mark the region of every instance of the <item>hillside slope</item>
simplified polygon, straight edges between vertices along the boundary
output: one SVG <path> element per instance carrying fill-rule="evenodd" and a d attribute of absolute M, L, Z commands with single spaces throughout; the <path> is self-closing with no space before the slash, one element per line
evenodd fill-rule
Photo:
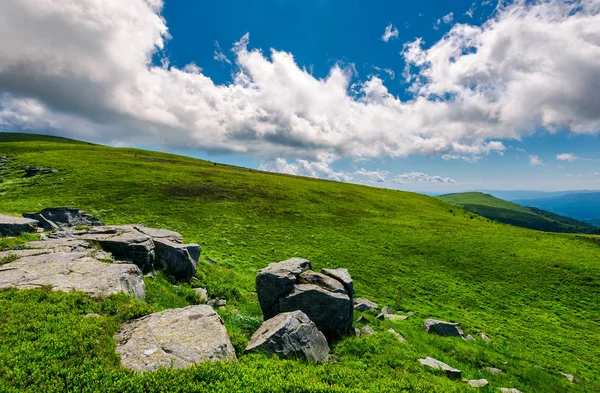
<path fill-rule="evenodd" d="M 597 225 L 600 220 L 600 192 L 587 192 L 585 193 L 574 193 L 557 197 L 538 199 L 525 199 L 517 200 L 514 202 L 523 205 L 530 206 L 549 211 L 558 214 L 571 217 L 575 219 L 591 223 Z"/>
<path fill-rule="evenodd" d="M 120 368 L 111 337 L 121 321 L 159 309 L 191 303 L 184 285 L 174 287 L 160 278 L 147 280 L 150 295 L 143 305 L 121 297 L 98 302 L 79 294 L 61 294 L 38 290 L 0 292 L 0 391 L 99 391 L 130 392 L 153 391 L 316 391 L 327 392 L 370 391 L 473 392 L 468 385 L 422 368 L 416 358 L 432 356 L 462 370 L 468 379 L 487 378 L 491 385 L 478 391 L 494 391 L 499 387 L 514 387 L 524 392 L 600 391 L 600 245 L 597 237 L 539 232 L 496 223 L 431 197 L 410 193 L 257 171 L 156 152 L 92 145 L 51 138 L 0 133 L 0 155 L 11 159 L 0 174 L 0 212 L 16 214 L 52 206 L 77 206 L 111 224 L 139 223 L 179 231 L 187 242 L 198 242 L 203 249 L 195 285 L 206 286 L 212 295 L 228 299 L 227 307 L 219 310 L 238 351 L 262 320 L 254 289 L 255 272 L 269 263 L 297 256 L 309 258 L 315 267 L 346 267 L 353 276 L 358 295 L 395 308 L 416 313 L 406 321 L 382 322 L 365 313 L 370 325 L 380 332 L 392 327 L 408 339 L 406 346 L 385 333 L 342 340 L 331 349 L 335 361 L 321 366 L 242 355 L 238 364 L 204 364 L 185 370 L 163 370 L 137 375 Z M 487 333 L 492 339 L 491 343 L 427 335 L 423 329 L 423 319 L 431 317 L 459 322 L 468 334 Z M 54 174 L 23 177 L 25 164 L 58 169 Z M 500 367 L 507 373 L 491 376 L 484 367 Z M 576 375 L 577 383 L 570 385 L 560 372 Z M 100 318 L 84 318 L 87 313 L 100 313 Z M 11 246 L 12 242 L 0 243 L 0 248 Z"/>
<path fill-rule="evenodd" d="M 446 202 L 460 206 L 472 212 L 496 221 L 525 228 L 553 232 L 600 234 L 600 229 L 590 224 L 533 207 L 528 207 L 524 206 L 497 198 L 491 195 L 477 192 L 466 192 L 439 196 L 440 199 Z"/>

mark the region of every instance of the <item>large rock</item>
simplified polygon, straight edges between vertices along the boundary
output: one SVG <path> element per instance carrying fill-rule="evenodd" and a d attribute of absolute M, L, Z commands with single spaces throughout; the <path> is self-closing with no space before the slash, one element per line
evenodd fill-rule
<path fill-rule="evenodd" d="M 20 289 L 27 289 L 45 286 L 51 286 L 53 290 L 66 291 L 80 291 L 95 296 L 106 296 L 120 292 L 128 293 L 140 299 L 145 298 L 145 288 L 141 271 L 133 264 L 108 264 L 89 257 L 87 252 L 75 252 L 73 253 L 52 253 L 34 256 L 28 256 L 20 258 L 13 262 L 0 266 L 0 288 L 7 288 L 12 287 Z"/>
<path fill-rule="evenodd" d="M 160 270 L 162 270 L 175 277 L 176 279 L 189 281 L 196 273 L 196 267 L 201 248 L 195 244 L 190 244 L 186 245 L 173 242 L 164 238 L 154 238 L 153 240 L 155 247 L 155 258 L 154 267 Z M 192 254 L 197 258 L 195 259 L 189 254 L 192 249 Z"/>
<path fill-rule="evenodd" d="M 449 377 L 453 378 L 460 379 L 462 375 L 461 371 L 450 366 L 436 359 L 429 357 L 424 358 L 426 359 L 417 359 L 423 365 L 435 369 L 443 370 Z"/>
<path fill-rule="evenodd" d="M 294 285 L 297 283 L 298 277 L 303 271 L 310 269 L 310 261 L 299 258 L 294 258 L 277 263 L 270 264 L 265 268 L 259 271 L 256 280 L 256 288 L 259 301 L 265 320 L 269 319 L 280 313 L 279 304 L 279 299 L 288 294 L 294 289 Z"/>
<path fill-rule="evenodd" d="M 101 226 L 105 224 L 101 222 L 97 218 L 82 211 L 76 208 L 60 207 L 58 208 L 47 208 L 37 213 L 24 213 L 23 216 L 29 218 L 36 219 L 43 225 L 44 229 L 49 230 L 56 229 L 52 224 L 55 224 L 59 226 Z"/>
<path fill-rule="evenodd" d="M 327 341 L 325 337 L 307 315 L 301 311 L 294 311 L 292 312 L 282 313 L 264 322 L 262 326 L 253 334 L 246 348 L 245 352 L 259 352 L 276 355 L 282 358 L 287 358 L 291 357 L 304 359 L 310 362 L 318 363 L 325 362 L 328 357 L 329 349 Z"/>
<path fill-rule="evenodd" d="M 121 366 L 137 371 L 148 371 L 155 370 L 161 367 L 168 368 L 182 368 L 206 361 L 236 361 L 236 355 L 227 332 L 220 317 L 210 306 L 202 305 L 196 305 L 178 309 L 171 309 L 156 313 L 125 323 L 115 335 L 116 352 L 121 356 Z"/>
<path fill-rule="evenodd" d="M 334 339 L 351 333 L 352 325 L 352 320 L 350 311 L 352 308 L 351 300 L 347 294 L 332 292 L 319 286 L 312 284 L 297 284 L 289 295 L 279 299 L 279 308 L 280 312 L 285 312 L 299 310 L 303 311 L 317 326 L 328 338 Z"/>
<path fill-rule="evenodd" d="M 436 334 L 442 336 L 454 336 L 461 337 L 465 334 L 459 327 L 459 323 L 453 323 L 432 319 L 427 319 L 424 324 L 425 328 L 428 333 Z"/>
<path fill-rule="evenodd" d="M 0 236 L 16 236 L 20 235 L 24 233 L 28 233 L 35 232 L 38 225 L 38 221 L 33 219 L 17 217 L 2 215 L 0 215 Z"/>
<path fill-rule="evenodd" d="M 313 284 L 332 292 L 347 294 L 346 290 L 343 284 L 335 279 L 323 274 L 315 272 L 311 270 L 303 271 L 299 276 L 299 283 L 306 284 Z"/>

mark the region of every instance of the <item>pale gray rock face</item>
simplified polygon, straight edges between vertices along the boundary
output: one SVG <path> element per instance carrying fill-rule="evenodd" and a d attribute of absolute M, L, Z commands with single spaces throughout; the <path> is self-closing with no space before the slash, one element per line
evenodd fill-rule
<path fill-rule="evenodd" d="M 426 357 L 425 359 L 418 359 L 419 362 L 425 366 L 435 369 L 444 370 L 449 377 L 454 378 L 460 379 L 462 375 L 461 371 L 450 366 L 440 361 L 430 357 Z"/>
<path fill-rule="evenodd" d="M 393 314 L 393 309 L 387 306 L 386 306 L 382 308 L 381 313 L 385 315 L 389 314 Z"/>
<path fill-rule="evenodd" d="M 487 342 L 490 342 L 491 341 L 490 337 L 485 334 L 486 333 L 481 333 L 480 335 L 481 339 Z"/>
<path fill-rule="evenodd" d="M 497 375 L 504 374 L 504 371 L 500 369 L 492 367 L 485 367 L 485 370 L 489 372 L 489 373 L 493 375 Z"/>
<path fill-rule="evenodd" d="M 498 391 L 499 389 L 501 393 L 522 393 L 521 391 L 515 388 L 498 388 Z"/>
<path fill-rule="evenodd" d="M 459 323 L 453 323 L 432 319 L 427 319 L 425 322 L 425 328 L 428 333 L 435 334 L 442 336 L 452 336 L 463 337 L 464 333 L 459 327 Z"/>
<path fill-rule="evenodd" d="M 164 229 L 159 229 L 149 228 L 142 225 L 135 225 L 134 227 L 137 231 L 149 236 L 154 239 L 165 239 L 175 243 L 183 244 L 183 237 L 179 233 L 172 231 Z"/>
<path fill-rule="evenodd" d="M 155 247 L 155 258 L 154 267 L 160 270 L 162 270 L 175 277 L 176 279 L 189 281 L 196 273 L 196 269 L 197 259 L 195 260 L 191 257 L 188 248 L 193 246 L 173 242 L 164 238 L 154 238 L 153 240 Z M 199 250 L 199 246 L 195 245 L 194 246 Z M 199 255 L 199 251 L 196 253 L 193 255 Z"/>
<path fill-rule="evenodd" d="M 347 291 L 349 296 L 351 296 L 355 293 L 353 285 L 353 281 L 347 269 L 339 268 L 333 269 L 323 268 L 322 273 L 335 279 L 341 282 L 345 287 Z"/>
<path fill-rule="evenodd" d="M 328 344 L 326 338 L 318 329 L 308 316 L 301 311 L 294 311 L 292 312 L 282 313 L 264 322 L 262 326 L 255 332 L 251 338 L 245 351 L 248 352 L 260 352 L 278 356 L 282 358 L 288 358 L 292 357 L 304 359 L 310 362 L 317 363 L 325 362 L 328 358 L 329 350 Z"/>
<path fill-rule="evenodd" d="M 364 326 L 361 330 L 360 328 L 360 336 L 368 335 L 372 335 L 376 333 L 374 329 L 367 325 L 368 326 Z"/>
<path fill-rule="evenodd" d="M 464 380 L 464 382 L 468 384 L 470 386 L 475 388 L 479 388 L 487 386 L 490 383 L 485 379 L 480 379 L 476 380 Z"/>
<path fill-rule="evenodd" d="M 265 320 L 269 319 L 280 313 L 279 304 L 279 299 L 292 291 L 297 281 L 297 277 L 304 271 L 310 269 L 310 263 L 307 259 L 293 258 L 288 260 L 277 263 L 270 264 L 265 268 L 259 271 L 256 278 L 256 288 L 259 301 Z"/>
<path fill-rule="evenodd" d="M 207 303 L 209 299 L 208 297 L 208 293 L 206 288 L 194 288 L 194 290 L 198 296 L 199 301 L 202 303 Z"/>
<path fill-rule="evenodd" d="M 115 335 L 116 351 L 121 356 L 121 365 L 129 369 L 141 372 L 155 370 L 159 368 L 185 368 L 197 363 L 209 361 L 236 361 L 236 355 L 227 332 L 220 317 L 209 305 L 196 305 L 178 309 L 171 309 L 156 313 L 125 323 Z"/>
<path fill-rule="evenodd" d="M 379 309 L 379 307 L 376 303 L 369 300 L 365 298 L 358 298 L 354 299 L 354 309 L 358 311 L 370 311 Z"/>
<path fill-rule="evenodd" d="M 33 256 L 22 257 L 13 262 L 0 266 L 0 288 L 13 288 L 24 289 L 37 288 L 43 286 L 49 286 L 58 291 L 80 291 L 93 296 L 106 296 L 122 292 L 130 294 L 141 300 L 145 297 L 145 285 L 142 278 L 142 272 L 133 264 L 108 264 L 89 257 L 87 252 L 63 253 L 59 252 Z"/>
<path fill-rule="evenodd" d="M 83 240 L 68 238 L 60 238 L 58 239 L 52 239 L 41 241 L 35 241 L 26 243 L 25 246 L 29 248 L 36 249 L 46 249 L 51 250 L 55 252 L 81 252 L 85 251 L 91 247 L 88 242 Z"/>
<path fill-rule="evenodd" d="M 351 300 L 347 294 L 335 293 L 312 284 L 296 284 L 292 292 L 279 300 L 279 308 L 280 312 L 285 312 L 299 310 L 304 312 L 328 338 L 338 338 L 344 335 L 351 333 L 352 325 L 352 316 L 350 312 L 352 308 Z"/>
<path fill-rule="evenodd" d="M 390 314 L 386 314 L 382 313 L 378 315 L 377 318 L 383 320 L 396 321 L 407 320 L 408 318 L 408 316 L 404 315 Z"/>
<path fill-rule="evenodd" d="M 17 217 L 2 215 L 0 215 L 0 236 L 16 236 L 20 235 L 24 233 L 30 233 L 35 232 L 38 225 L 38 221 L 33 219 Z"/>
<path fill-rule="evenodd" d="M 23 250 L 15 250 L 1 251 L 0 254 L 0 259 L 8 258 L 11 257 L 16 258 L 20 258 L 30 256 L 45 254 L 52 252 L 51 250 L 26 249 L 21 249 Z"/>
<path fill-rule="evenodd" d="M 60 207 L 58 208 L 47 208 L 37 213 L 24 213 L 23 216 L 40 221 L 40 224 L 47 230 L 51 230 L 58 226 L 100 226 L 105 224 L 101 222 L 97 218 L 82 211 L 76 208 Z"/>
<path fill-rule="evenodd" d="M 473 336 L 469 334 L 470 335 L 468 335 L 462 338 L 465 340 L 468 341 L 476 341 L 476 340 Z"/>
<path fill-rule="evenodd" d="M 399 333 L 395 331 L 395 330 L 390 328 L 386 331 L 390 333 L 396 337 L 400 342 L 404 343 L 408 342 L 407 341 L 404 336 L 403 336 Z"/>
<path fill-rule="evenodd" d="M 342 283 L 326 275 L 312 271 L 313 270 L 307 270 L 299 275 L 299 283 L 304 284 L 313 284 L 318 286 L 329 291 L 337 293 L 347 293 Z"/>

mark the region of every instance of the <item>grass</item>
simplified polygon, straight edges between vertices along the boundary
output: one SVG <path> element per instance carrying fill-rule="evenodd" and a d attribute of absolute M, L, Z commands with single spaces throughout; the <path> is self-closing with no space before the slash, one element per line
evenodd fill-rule
<path fill-rule="evenodd" d="M 228 299 L 227 307 L 219 309 L 240 358 L 238 363 L 207 363 L 184 370 L 167 370 L 138 374 L 120 368 L 112 337 L 120 322 L 138 315 L 197 302 L 192 287 L 182 284 L 174 286 L 162 276 L 147 281 L 148 299 L 142 303 L 120 295 L 96 302 L 83 295 L 54 293 L 47 290 L 0 290 L 0 391 L 251 391 L 326 392 L 377 391 L 468 392 L 473 388 L 421 367 L 416 358 L 432 356 L 462 370 L 467 378 L 487 378 L 491 385 L 478 391 L 490 392 L 499 387 L 515 387 L 524 392 L 600 391 L 600 243 L 592 236 L 539 232 L 497 223 L 437 199 L 417 194 L 320 180 L 279 175 L 149 151 L 112 148 L 55 139 L 0 133 L 0 155 L 11 156 L 10 168 L 2 173 L 0 211 L 15 214 L 55 206 L 77 206 L 111 224 L 141 223 L 180 232 L 188 242 L 198 242 L 203 249 L 197 277 L 190 285 L 206 287 L 210 295 Z M 295 256 L 309 258 L 315 267 L 347 267 L 355 280 L 356 294 L 399 310 L 416 312 L 409 320 L 393 323 L 365 314 L 378 335 L 344 339 L 332 346 L 333 363 L 312 366 L 299 361 L 285 361 L 241 353 L 247 339 L 263 320 L 253 287 L 256 272 L 269 263 Z M 467 334 L 487 333 L 493 340 L 489 343 L 426 335 L 421 324 L 429 317 L 461 322 Z M 25 178 L 21 168 L 29 164 L 59 169 L 59 173 Z M 407 337 L 407 346 L 384 331 L 391 327 Z M 505 369 L 505 375 L 492 376 L 482 370 L 487 366 Z M 0 245 L 22 246 L 24 240 L 1 240 Z M 570 385 L 560 372 L 576 375 L 577 383 Z M 100 313 L 100 318 L 85 318 L 85 314 Z"/>
<path fill-rule="evenodd" d="M 563 216 L 547 211 L 532 207 L 528 207 L 502 200 L 491 195 L 478 192 L 453 193 L 437 197 L 445 202 L 460 206 L 469 211 L 496 221 L 516 226 L 532 229 L 555 232 L 600 234 L 600 230 L 591 224 L 568 217 Z"/>

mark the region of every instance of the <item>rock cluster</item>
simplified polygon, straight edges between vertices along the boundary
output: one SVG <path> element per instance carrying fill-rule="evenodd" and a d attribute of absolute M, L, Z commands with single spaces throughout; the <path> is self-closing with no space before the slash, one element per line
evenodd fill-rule
<path fill-rule="evenodd" d="M 279 314 L 299 310 L 305 313 L 325 335 L 329 339 L 334 339 L 352 333 L 353 297 L 353 285 L 352 280 L 346 269 L 323 269 L 322 273 L 312 272 L 310 261 L 298 258 L 294 258 L 278 263 L 273 263 L 258 272 L 256 279 L 256 288 L 259 301 L 265 320 L 270 319 Z"/>
<path fill-rule="evenodd" d="M 31 177 L 40 174 L 45 174 L 55 173 L 59 172 L 55 169 L 42 167 L 40 166 L 27 166 L 23 168 L 25 172 L 25 177 Z"/>
<path fill-rule="evenodd" d="M 79 209 L 62 207 L 63 208 L 47 208 L 37 213 L 24 213 L 22 217 L 33 219 L 39 221 L 39 226 L 46 230 L 54 230 L 60 227 L 77 226 L 100 226 L 105 225 L 96 218 Z"/>

